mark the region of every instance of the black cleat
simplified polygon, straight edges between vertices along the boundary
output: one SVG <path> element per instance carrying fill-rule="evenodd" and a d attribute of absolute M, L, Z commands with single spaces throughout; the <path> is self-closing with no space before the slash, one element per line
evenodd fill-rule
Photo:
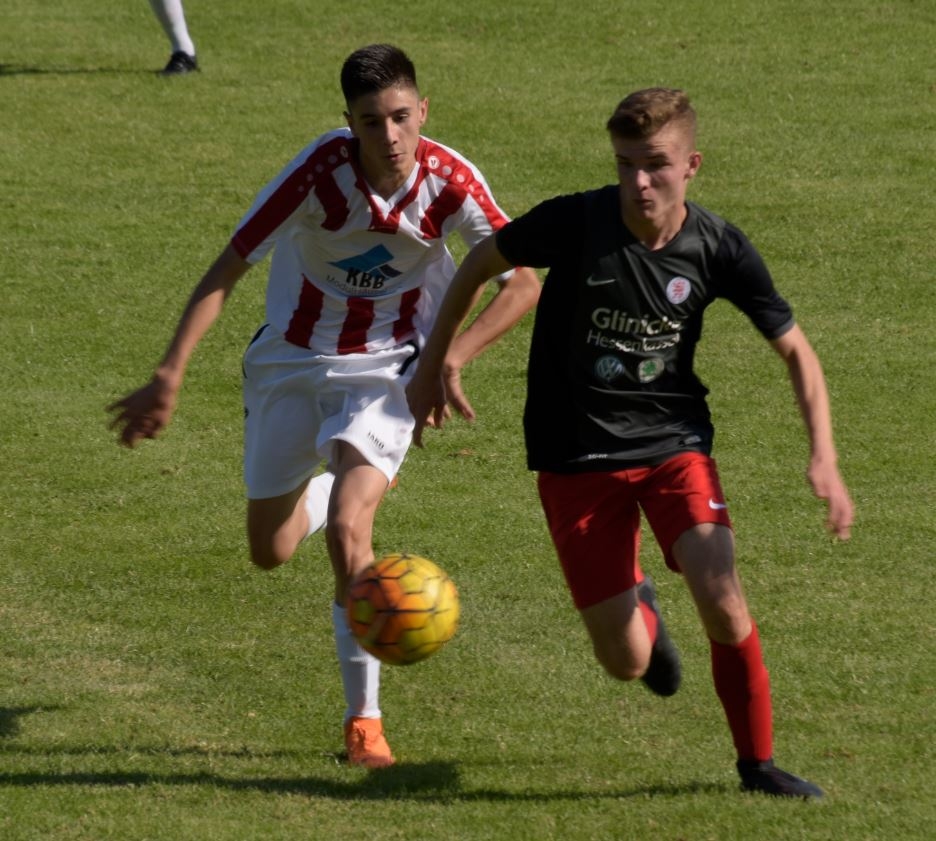
<path fill-rule="evenodd" d="M 177 51 L 172 54 L 167 64 L 161 72 L 164 76 L 185 74 L 199 70 L 196 57 L 181 51 Z"/>
<path fill-rule="evenodd" d="M 795 798 L 821 798 L 825 795 L 821 788 L 810 782 L 776 767 L 772 759 L 764 761 L 750 760 L 738 760 L 736 766 L 742 782 L 742 789 L 746 791 L 760 792 L 767 795 Z"/>
<path fill-rule="evenodd" d="M 649 666 L 641 679 L 652 692 L 665 697 L 672 696 L 679 688 L 681 681 L 681 666 L 678 651 L 669 634 L 663 621 L 652 579 L 646 575 L 644 579 L 638 586 L 638 599 L 652 609 L 657 618 L 657 635 L 652 648 Z"/>

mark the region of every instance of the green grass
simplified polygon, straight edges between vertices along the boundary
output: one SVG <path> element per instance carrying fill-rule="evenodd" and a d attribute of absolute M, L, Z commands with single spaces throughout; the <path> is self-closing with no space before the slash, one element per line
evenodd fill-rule
<path fill-rule="evenodd" d="M 916 0 L 838 2 L 614 3 L 362 3 L 191 1 L 185 7 L 204 70 L 197 77 L 165 80 L 153 75 L 169 52 L 147 4 L 7 0 L 0 9 L 0 350 L 5 394 L 0 417 L 0 837 L 7 839 L 670 839 L 925 839 L 933 826 L 933 575 L 936 384 L 932 268 L 936 260 L 932 126 L 936 125 L 936 9 Z M 774 802 L 737 793 L 728 734 L 710 683 L 706 645 L 680 580 L 667 574 L 650 540 L 644 554 L 685 657 L 685 689 L 666 702 L 602 676 L 565 591 L 524 462 L 519 428 L 528 322 L 474 365 L 465 378 L 480 419 L 429 435 L 428 449 L 412 453 L 377 520 L 377 551 L 409 550 L 437 559 L 460 584 L 462 631 L 442 653 L 418 667 L 385 670 L 383 703 L 399 766 L 375 775 L 338 763 L 340 699 L 329 621 L 330 571 L 320 542 L 272 575 L 251 569 L 244 546 L 240 451 L 239 357 L 262 312 L 263 269 L 246 281 L 194 359 L 175 421 L 162 440 L 129 453 L 115 447 L 102 407 L 147 377 L 195 280 L 222 246 L 255 193 L 307 140 L 341 120 L 337 70 L 348 51 L 373 40 L 397 41 L 413 55 L 431 105 L 427 133 L 466 152 L 485 172 L 504 208 L 515 215 L 548 195 L 604 184 L 614 176 L 602 123 L 624 93 L 650 83 L 686 86 L 699 108 L 704 165 L 691 196 L 738 223 L 759 246 L 824 362 L 832 395 L 842 467 L 856 500 L 858 521 L 850 544 L 832 544 L 804 480 L 806 444 L 780 364 L 741 316 L 722 303 L 712 309 L 699 356 L 719 430 L 716 450 L 737 531 L 741 569 L 762 633 L 775 690 L 777 759 L 828 789 L 821 804 Z"/>

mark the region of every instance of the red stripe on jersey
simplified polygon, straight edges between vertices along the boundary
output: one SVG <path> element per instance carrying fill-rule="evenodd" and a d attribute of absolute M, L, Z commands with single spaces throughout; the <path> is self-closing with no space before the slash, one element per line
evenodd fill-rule
<path fill-rule="evenodd" d="M 311 178 L 305 163 L 290 174 L 284 181 L 242 226 L 237 230 L 232 238 L 232 246 L 243 259 L 253 252 L 280 225 L 285 221 L 306 198 Z"/>
<path fill-rule="evenodd" d="M 417 288 L 405 292 L 401 297 L 400 311 L 398 319 L 393 324 L 393 334 L 396 341 L 401 342 L 411 337 L 415 331 L 414 322 L 417 304 L 421 295 L 421 289 Z"/>
<path fill-rule="evenodd" d="M 418 169 L 414 183 L 411 188 L 390 210 L 385 217 L 374 199 L 364 173 L 356 159 L 352 159 L 352 165 L 357 176 L 355 186 L 364 196 L 367 200 L 371 211 L 371 220 L 368 230 L 374 232 L 383 233 L 392 235 L 397 233 L 401 214 L 406 207 L 418 198 L 420 186 L 427 175 L 423 166 Z"/>
<path fill-rule="evenodd" d="M 334 179 L 334 170 L 347 162 L 353 153 L 352 141 L 344 137 L 338 137 L 316 148 L 306 160 L 302 162 L 264 202 L 234 235 L 232 245 L 241 257 L 246 257 L 270 236 L 305 199 L 310 190 L 314 190 L 322 205 L 326 216 L 323 227 L 330 230 L 338 230 L 346 222 L 350 212 L 347 200 Z"/>
<path fill-rule="evenodd" d="M 389 233 L 393 233 L 398 229 L 400 216 L 407 206 L 413 202 L 418 198 L 420 187 L 427 174 L 424 168 L 420 167 L 413 185 L 406 195 L 401 198 L 393 208 L 384 222 L 383 226 L 379 228 L 372 226 L 372 230 L 378 230 Z"/>
<path fill-rule="evenodd" d="M 441 237 L 445 220 L 460 209 L 470 194 L 485 214 L 493 230 L 497 230 L 508 221 L 498 208 L 484 184 L 478 180 L 470 166 L 437 144 L 424 141 L 418 151 L 419 162 L 429 172 L 448 181 L 438 197 L 426 210 L 421 226 L 423 236 L 428 239 Z"/>
<path fill-rule="evenodd" d="M 322 227 L 327 230 L 338 231 L 346 222 L 350 213 L 348 201 L 335 180 L 334 175 L 335 169 L 353 160 L 356 154 L 355 145 L 357 141 L 352 138 L 338 137 L 316 149 L 310 159 L 310 164 L 315 178 L 314 191 L 322 206 L 325 216 Z"/>
<path fill-rule="evenodd" d="M 359 353 L 367 351 L 367 334 L 374 319 L 374 305 L 371 299 L 356 297 L 351 297 L 346 300 L 348 310 L 338 340 L 337 353 L 342 354 Z"/>
<path fill-rule="evenodd" d="M 324 302 L 324 294 L 303 275 L 303 282 L 297 308 L 293 313 L 284 338 L 289 342 L 304 347 L 309 347 L 314 328 L 321 315 Z"/>
<path fill-rule="evenodd" d="M 466 193 L 463 187 L 449 183 L 443 189 L 438 196 L 427 209 L 420 226 L 422 235 L 427 239 L 436 239 L 441 237 L 445 220 L 459 210 L 465 201 Z"/>
<path fill-rule="evenodd" d="M 392 211 L 389 217 L 385 218 L 374 199 L 363 172 L 355 161 L 354 166 L 357 177 L 355 185 L 356 189 L 360 191 L 366 199 L 370 208 L 371 220 L 368 227 L 368 231 L 390 234 L 396 234 L 399 223 L 399 213 L 395 217 Z"/>

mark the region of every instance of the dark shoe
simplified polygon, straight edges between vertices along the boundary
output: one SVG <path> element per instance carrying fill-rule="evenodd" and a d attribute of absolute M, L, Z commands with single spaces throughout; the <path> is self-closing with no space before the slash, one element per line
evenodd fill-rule
<path fill-rule="evenodd" d="M 678 690 L 681 680 L 681 668 L 679 655 L 663 621 L 652 579 L 646 575 L 644 579 L 638 586 L 638 599 L 652 609 L 657 618 L 657 635 L 651 651 L 650 663 L 647 670 L 641 679 L 650 690 L 663 697 L 672 696 Z"/>
<path fill-rule="evenodd" d="M 795 798 L 821 798 L 824 794 L 822 790 L 814 784 L 776 767 L 772 759 L 767 761 L 745 760 L 738 760 L 736 767 L 741 778 L 743 790 L 760 792 L 768 795 Z"/>
<path fill-rule="evenodd" d="M 198 70 L 198 65 L 196 57 L 181 51 L 173 52 L 165 68 L 161 71 L 161 75 L 178 75 L 193 72 Z"/>

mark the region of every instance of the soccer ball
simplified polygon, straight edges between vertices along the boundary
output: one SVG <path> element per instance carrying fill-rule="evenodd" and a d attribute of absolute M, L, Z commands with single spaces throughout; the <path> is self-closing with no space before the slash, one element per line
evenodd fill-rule
<path fill-rule="evenodd" d="M 426 558 L 405 554 L 390 554 L 377 561 L 357 575 L 350 585 L 346 606 L 350 629 L 361 646 L 384 663 L 395 665 L 407 665 L 423 660 L 435 652 L 455 634 L 459 616 L 459 598 L 454 582 L 435 564 Z"/>

